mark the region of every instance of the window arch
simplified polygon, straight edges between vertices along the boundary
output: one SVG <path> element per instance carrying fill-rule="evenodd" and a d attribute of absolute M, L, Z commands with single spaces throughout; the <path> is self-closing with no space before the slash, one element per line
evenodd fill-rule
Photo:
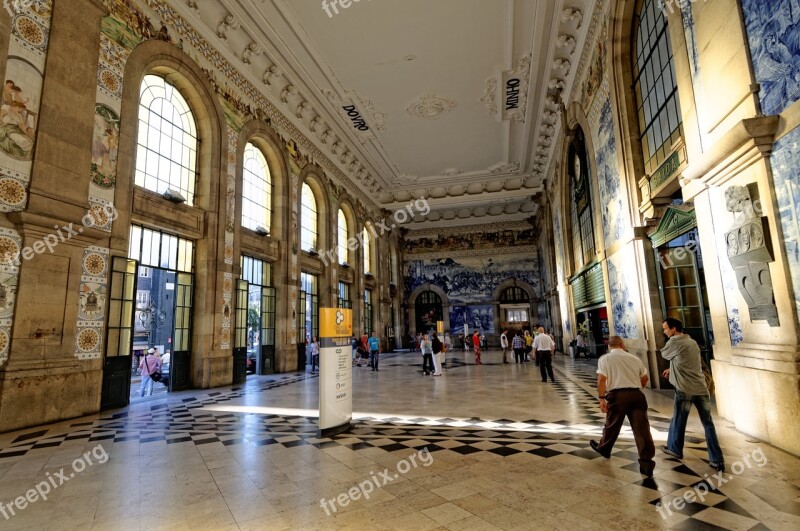
<path fill-rule="evenodd" d="M 653 175 L 672 152 L 672 146 L 683 137 L 682 120 L 673 60 L 665 11 L 659 8 L 658 0 L 638 0 L 633 21 L 632 44 L 632 69 L 640 138 L 643 154 L 646 175 Z"/>
<path fill-rule="evenodd" d="M 245 145 L 243 161 L 242 220 L 242 226 L 252 230 L 256 230 L 261 227 L 269 232 L 271 228 L 272 200 L 272 179 L 267 161 L 262 151 L 251 142 Z"/>
<path fill-rule="evenodd" d="M 318 237 L 318 214 L 316 197 L 308 183 L 304 183 L 302 187 L 301 204 L 301 249 L 307 251 L 316 250 Z"/>
<path fill-rule="evenodd" d="M 187 204 L 193 205 L 197 173 L 198 136 L 196 120 L 186 100 L 177 88 L 160 75 L 145 75 L 140 85 L 139 118 L 135 175 L 134 184 L 161 194 L 172 188 L 184 195 Z"/>
<path fill-rule="evenodd" d="M 569 197 L 571 218 L 571 235 L 573 255 L 573 271 L 577 271 L 590 262 L 595 254 L 594 223 L 592 203 L 591 184 L 584 135 L 580 126 L 576 131 L 568 151 L 568 171 L 570 186 L 570 193 Z"/>
<path fill-rule="evenodd" d="M 366 223 L 362 231 L 363 241 L 362 247 L 363 249 L 363 256 L 364 274 L 371 273 L 373 272 L 372 263 L 372 240 Z"/>
<path fill-rule="evenodd" d="M 342 263 L 349 262 L 348 241 L 350 237 L 349 225 L 344 211 L 340 208 L 338 211 L 337 236 L 338 259 L 340 264 Z"/>
<path fill-rule="evenodd" d="M 525 303 L 530 302 L 530 296 L 525 290 L 517 286 L 511 286 L 503 290 L 499 298 L 500 304 L 513 303 Z"/>

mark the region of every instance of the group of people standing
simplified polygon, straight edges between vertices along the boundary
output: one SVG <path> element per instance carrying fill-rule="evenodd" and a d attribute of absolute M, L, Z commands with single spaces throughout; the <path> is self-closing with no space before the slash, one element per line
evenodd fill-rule
<path fill-rule="evenodd" d="M 514 353 L 515 364 L 529 362 L 532 355 L 535 363 L 540 369 L 542 381 L 546 383 L 549 376 L 551 382 L 555 382 L 552 364 L 552 359 L 555 352 L 555 342 L 553 337 L 545 332 L 545 328 L 540 326 L 535 331 L 533 337 L 527 329 L 522 332 L 515 332 L 511 342 L 511 349 Z M 510 363 L 507 358 L 509 349 L 508 330 L 504 330 L 500 338 L 504 364 Z"/>
<path fill-rule="evenodd" d="M 590 441 L 591 447 L 605 458 L 609 458 L 625 418 L 629 420 L 638 451 L 640 472 L 649 477 L 653 476 L 655 450 L 647 414 L 648 404 L 645 396 L 641 390 L 648 382 L 647 370 L 639 358 L 627 352 L 623 339 L 613 335 L 609 340 L 609 352 L 598 360 L 598 391 L 601 411 L 606 414 L 606 421 L 600 441 Z M 703 364 L 698 343 L 684 332 L 682 321 L 668 317 L 662 324 L 662 329 L 668 341 L 661 351 L 662 357 L 670 362 L 670 367 L 661 373 L 675 387 L 674 412 L 669 429 L 667 443 L 662 449 L 664 453 L 674 458 L 682 460 L 686 427 L 692 404 L 697 408 L 704 429 L 710 466 L 721 473 L 726 468 L 711 414 L 710 392 L 703 371 Z"/>

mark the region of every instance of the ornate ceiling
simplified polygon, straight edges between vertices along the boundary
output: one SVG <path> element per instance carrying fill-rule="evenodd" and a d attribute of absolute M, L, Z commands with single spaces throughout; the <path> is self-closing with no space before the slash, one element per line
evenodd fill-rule
<path fill-rule="evenodd" d="M 309 140 L 383 209 L 403 208 L 413 198 L 426 197 L 432 209 L 426 216 L 418 216 L 411 228 L 525 220 L 537 211 L 536 196 L 541 191 L 560 122 L 558 111 L 559 93 L 566 101 L 577 70 L 593 0 L 170 0 L 174 7 L 255 84 Z"/>

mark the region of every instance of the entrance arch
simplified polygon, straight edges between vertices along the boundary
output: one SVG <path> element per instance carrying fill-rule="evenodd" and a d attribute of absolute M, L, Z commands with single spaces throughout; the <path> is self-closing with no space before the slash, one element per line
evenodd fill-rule
<path fill-rule="evenodd" d="M 431 284 L 424 284 L 415 289 L 409 296 L 409 325 L 414 327 L 413 333 L 426 332 L 430 329 L 436 329 L 436 321 L 443 321 L 445 331 L 449 331 L 450 325 L 449 310 L 450 306 L 449 299 L 444 291 L 440 288 Z M 432 319 L 432 326 L 425 324 Z"/>

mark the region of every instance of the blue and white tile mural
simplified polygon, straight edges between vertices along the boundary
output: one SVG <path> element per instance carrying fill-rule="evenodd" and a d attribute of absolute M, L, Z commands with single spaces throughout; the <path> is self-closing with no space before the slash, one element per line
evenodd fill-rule
<path fill-rule="evenodd" d="M 800 6 L 797 0 L 742 0 L 742 6 L 756 78 L 761 85 L 760 99 L 763 113 L 768 115 L 780 113 L 790 104 L 800 99 Z"/>
<path fill-rule="evenodd" d="M 476 305 L 474 306 L 451 306 L 450 311 L 450 329 L 455 332 L 459 333 L 463 332 L 465 323 L 467 324 L 469 334 L 471 334 L 476 330 L 483 334 L 489 333 L 490 334 L 495 333 L 494 322 L 494 307 L 491 305 Z"/>
<path fill-rule="evenodd" d="M 776 142 L 772 157 L 772 164 L 774 185 L 780 217 L 785 246 L 794 292 L 794 298 L 798 312 L 800 313 L 800 222 L 796 213 L 800 210 L 800 127 Z"/>
<path fill-rule="evenodd" d="M 435 260 L 416 260 L 409 262 L 405 278 L 406 294 L 409 294 L 420 285 L 430 283 L 442 289 L 447 295 L 451 304 L 485 303 L 492 300 L 495 291 L 501 283 L 513 277 L 530 284 L 537 293 L 539 292 L 538 266 L 534 257 L 526 255 L 506 256 L 465 257 L 456 259 L 446 258 Z"/>
<path fill-rule="evenodd" d="M 607 259 L 609 286 L 611 303 L 610 308 L 613 319 L 614 334 L 624 338 L 634 339 L 642 337 L 636 313 L 636 302 L 639 298 L 638 284 L 625 276 L 625 272 L 630 270 L 635 263 L 632 246 L 628 245 Z"/>
<path fill-rule="evenodd" d="M 599 201 L 602 217 L 605 245 L 606 249 L 629 236 L 631 226 L 628 219 L 627 204 L 624 187 L 622 185 L 617 163 L 617 147 L 607 81 L 605 81 L 601 92 L 594 103 L 601 106 L 598 113 L 592 113 L 591 118 L 597 116 L 597 123 L 592 123 L 591 127 L 593 134 L 593 147 L 595 152 L 597 175 L 600 196 Z"/>

